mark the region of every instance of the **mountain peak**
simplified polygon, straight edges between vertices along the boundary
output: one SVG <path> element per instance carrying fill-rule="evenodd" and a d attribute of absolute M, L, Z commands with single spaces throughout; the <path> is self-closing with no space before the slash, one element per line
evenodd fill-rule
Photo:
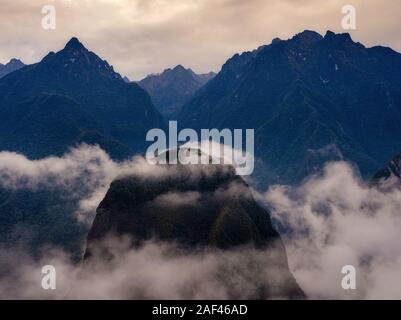
<path fill-rule="evenodd" d="M 11 58 L 9 62 L 4 65 L 2 64 L 0 64 L 0 78 L 8 74 L 25 66 L 25 64 L 20 60 L 15 58 Z"/>
<path fill-rule="evenodd" d="M 191 70 L 193 69 L 187 68 L 186 68 L 180 64 L 178 64 L 178 65 L 174 67 L 171 71 L 176 72 L 174 73 L 188 74 L 188 73 L 192 75 L 195 75 L 193 71 Z"/>
<path fill-rule="evenodd" d="M 282 41 L 280 38 L 276 37 L 272 40 L 271 44 L 273 44 L 278 43 Z M 264 47 L 263 45 L 262 47 Z"/>
<path fill-rule="evenodd" d="M 76 49 L 85 48 L 83 44 L 80 42 L 78 38 L 74 37 L 72 37 L 67 43 L 65 47 L 65 49 Z"/>
<path fill-rule="evenodd" d="M 328 30 L 325 35 L 324 38 L 325 40 L 329 40 L 336 39 L 343 40 L 347 41 L 350 40 L 352 41 L 351 37 L 349 33 L 339 33 L 337 34 L 329 30 Z"/>
<path fill-rule="evenodd" d="M 299 33 L 292 38 L 295 40 L 299 40 L 303 42 L 308 41 L 306 42 L 317 41 L 323 39 L 322 35 L 321 35 L 317 32 L 309 30 L 304 30 L 303 32 Z"/>
<path fill-rule="evenodd" d="M 22 66 L 25 64 L 19 59 L 13 58 L 6 64 L 9 65 L 17 65 Z"/>
<path fill-rule="evenodd" d="M 176 71 L 183 70 L 188 70 L 185 68 L 180 64 L 177 65 L 177 66 L 172 69 Z"/>
<path fill-rule="evenodd" d="M 214 73 L 204 74 L 197 74 L 189 68 L 188 69 L 179 63 L 177 66 L 166 69 L 161 73 L 149 75 L 137 83 L 147 91 L 151 97 L 153 102 L 162 114 L 168 119 L 173 119 L 183 104 L 189 100 L 198 89 L 199 89 L 214 76 Z"/>
<path fill-rule="evenodd" d="M 396 150 L 401 150 L 400 144 L 401 128 L 398 124 L 401 120 L 400 101 L 401 73 L 401 54 L 387 49 L 371 49 L 351 40 L 348 33 L 338 34 L 328 30 L 324 38 L 316 32 L 306 30 L 292 38 L 254 53 L 248 52 L 235 56 L 226 62 L 218 76 L 182 107 L 178 119 L 183 128 L 192 128 L 199 131 L 203 128 L 255 128 L 255 142 L 258 146 L 256 154 L 268 167 L 255 167 L 255 176 L 267 174 L 259 182 L 269 184 L 298 183 L 310 174 L 319 171 L 327 161 L 346 160 L 357 164 L 362 176 L 369 175 Z M 302 140 L 302 147 L 292 149 L 284 146 L 294 145 Z M 371 130 L 365 139 L 367 126 Z M 287 130 L 282 128 L 291 128 L 291 135 Z M 297 116 L 300 122 L 294 121 Z"/>

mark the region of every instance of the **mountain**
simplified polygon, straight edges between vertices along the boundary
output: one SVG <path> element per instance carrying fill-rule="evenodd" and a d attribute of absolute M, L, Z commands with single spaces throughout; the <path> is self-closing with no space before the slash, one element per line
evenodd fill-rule
<path fill-rule="evenodd" d="M 77 261 L 82 257 L 82 245 L 88 230 L 86 226 L 81 222 L 73 214 L 78 208 L 78 203 L 77 199 L 71 199 L 73 196 L 58 188 L 41 188 L 35 191 L 26 189 L 14 190 L 7 190 L 0 187 L 0 245 L 3 247 L 16 247 L 23 246 L 29 253 L 38 254 L 42 251 L 44 247 L 49 246 L 61 248 L 70 254 L 71 258 Z"/>
<path fill-rule="evenodd" d="M 180 65 L 179 65 L 174 68 L 165 70 L 160 74 L 150 75 L 137 83 L 150 94 L 153 102 L 161 113 L 168 119 L 172 119 L 176 117 L 177 113 L 185 102 L 186 103 L 192 96 L 195 92 L 216 75 L 212 72 L 205 74 L 195 74 L 191 69 L 187 69 Z"/>
<path fill-rule="evenodd" d="M 390 187 L 390 189 L 395 186 L 400 186 L 401 184 L 401 153 L 400 153 L 390 160 L 390 161 L 383 169 L 379 171 L 374 175 L 372 180 L 373 184 L 380 184 L 383 186 Z"/>
<path fill-rule="evenodd" d="M 174 243 L 182 248 L 194 252 L 199 248 L 218 249 L 224 252 L 237 249 L 247 245 L 259 251 L 261 257 L 267 257 L 274 252 L 274 259 L 267 260 L 267 265 L 249 261 L 246 268 L 262 268 L 267 272 L 272 272 L 269 284 L 265 287 L 260 282 L 258 290 L 249 295 L 255 298 L 269 298 L 274 293 L 278 296 L 289 298 L 303 298 L 304 294 L 298 286 L 289 270 L 285 250 L 278 233 L 274 230 L 268 212 L 256 203 L 250 190 L 244 180 L 235 174 L 234 167 L 219 165 L 201 165 L 197 166 L 169 165 L 164 167 L 164 173 L 154 177 L 128 176 L 115 180 L 98 208 L 96 217 L 88 234 L 85 264 L 103 259 L 107 262 L 108 257 L 113 256 L 113 246 L 102 248 L 99 244 L 111 234 L 119 236 L 131 236 L 134 247 L 139 246 L 146 240 L 153 239 L 166 243 Z M 273 281 L 277 280 L 273 288 Z"/>
<path fill-rule="evenodd" d="M 54 151 L 51 144 L 44 146 L 46 150 L 40 145 L 33 145 L 32 149 L 41 156 L 46 153 L 53 154 L 67 145 L 54 136 L 62 134 L 57 129 L 58 124 L 67 125 L 63 116 L 64 111 L 69 118 L 69 124 L 76 128 L 65 128 L 67 132 L 72 130 L 86 131 L 95 129 L 103 135 L 124 144 L 138 152 L 142 150 L 145 144 L 146 133 L 149 129 L 163 126 L 162 117 L 154 107 L 147 93 L 136 84 L 126 83 L 120 75 L 114 71 L 112 66 L 87 49 L 76 38 L 72 38 L 66 45 L 64 49 L 56 53 L 52 52 L 42 59 L 39 63 L 27 66 L 12 73 L 0 80 L 0 128 L 7 133 L 18 131 L 19 136 L 25 136 L 28 144 L 33 134 L 44 136 L 43 128 L 36 130 L 41 132 L 26 132 L 20 124 L 20 118 L 29 113 L 30 128 L 35 131 L 35 123 L 42 124 L 54 143 Z M 54 117 L 52 106 L 45 103 L 53 103 L 54 99 L 45 100 L 39 109 L 35 105 L 28 102 L 44 95 L 56 95 L 71 100 L 67 105 L 62 103 L 54 113 L 58 112 L 60 117 Z M 14 140 L 10 137 L 0 148 L 13 150 L 26 147 L 21 145 L 20 141 Z"/>
<path fill-rule="evenodd" d="M 295 183 L 301 181 L 304 177 L 320 168 L 325 161 L 343 159 L 351 161 L 357 165 L 364 176 L 370 175 L 401 148 L 401 55 L 389 48 L 379 46 L 368 48 L 352 40 L 349 34 L 336 34 L 330 31 L 324 36 L 312 31 L 305 31 L 288 40 L 274 39 L 271 44 L 263 46 L 253 51 L 235 55 L 225 63 L 218 75 L 197 92 L 193 98 L 184 106 L 179 118 L 179 125 L 185 128 L 255 128 L 255 154 L 264 164 L 256 168 L 258 177 L 264 184 L 277 183 Z"/>
<path fill-rule="evenodd" d="M 21 153 L 31 159 L 39 159 L 50 156 L 61 156 L 72 147 L 82 143 L 101 146 L 114 160 L 124 160 L 143 149 L 146 133 L 149 129 L 163 125 L 162 117 L 154 107 L 148 94 L 136 84 L 126 83 L 107 62 L 85 48 L 76 38 L 72 38 L 60 52 L 50 53 L 37 64 L 29 65 L 15 71 L 0 79 L 0 151 L 13 151 Z M 87 228 L 74 214 L 78 207 L 80 198 L 76 195 L 86 195 L 90 193 L 83 184 L 72 192 L 66 192 L 64 188 L 42 186 L 34 189 L 20 189 L 16 190 L 0 188 L 0 244 L 8 246 L 22 243 L 34 252 L 39 251 L 45 245 L 55 245 L 68 251 L 75 257 L 80 255 Z"/>
<path fill-rule="evenodd" d="M 4 64 L 6 65 L 0 64 L 0 78 L 1 78 L 8 74 L 25 66 L 23 62 L 18 59 L 12 58 L 8 63 Z"/>
<path fill-rule="evenodd" d="M 0 145 L 2 150 L 12 150 L 23 154 L 29 157 L 38 159 L 53 155 L 61 156 L 71 147 L 84 143 L 91 145 L 98 145 L 116 160 L 123 160 L 133 155 L 133 150 L 113 139 L 102 134 L 101 127 L 70 98 L 54 94 L 42 94 L 12 106 L 12 110 L 5 109 L 1 119 L 0 134 Z M 77 219 L 74 213 L 78 208 L 79 198 L 76 194 L 88 194 L 91 190 L 85 190 L 83 186 L 71 192 L 56 186 L 50 187 L 44 186 L 16 190 L 0 187 L 0 245 L 12 246 L 23 245 L 33 253 L 40 251 L 43 246 L 50 245 L 62 248 L 71 254 L 74 259 L 78 259 L 82 253 L 82 244 L 88 230 L 86 226 Z M 0 176 L 6 173 L 0 170 Z"/>
<path fill-rule="evenodd" d="M 71 147 L 84 143 L 91 145 L 98 145 L 104 149 L 111 157 L 117 160 L 123 160 L 133 155 L 133 150 L 114 139 L 105 135 L 101 126 L 73 100 L 67 97 L 54 94 L 42 94 L 8 106 L 3 106 L 0 130 L 0 150 L 9 150 L 21 153 L 33 159 L 39 159 L 52 155 L 61 156 Z"/>

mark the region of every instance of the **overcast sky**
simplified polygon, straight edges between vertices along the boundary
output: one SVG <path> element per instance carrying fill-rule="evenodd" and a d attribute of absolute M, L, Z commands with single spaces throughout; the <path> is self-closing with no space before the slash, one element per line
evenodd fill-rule
<path fill-rule="evenodd" d="M 401 52 L 400 22 L 401 10 L 400 0 L 227 0 L 28 0 L 0 0 L 0 62 L 5 63 L 12 57 L 20 58 L 26 63 L 35 63 L 50 51 L 59 51 L 72 36 L 76 36 L 90 49 L 112 64 L 118 72 L 136 81 L 147 74 L 159 72 L 166 68 L 181 64 L 198 72 L 219 71 L 223 63 L 235 53 L 254 49 L 260 45 L 270 43 L 273 38 L 278 37 L 286 39 L 305 29 L 315 30 L 323 34 L 329 29 L 338 32 L 344 32 L 341 26 L 342 13 L 341 9 L 344 4 L 355 4 L 357 15 L 357 28 L 351 32 L 353 39 L 369 46 L 380 44 L 389 46 Z M 42 15 L 41 11 L 44 4 L 53 4 L 57 10 L 56 30 L 44 30 L 41 25 Z"/>

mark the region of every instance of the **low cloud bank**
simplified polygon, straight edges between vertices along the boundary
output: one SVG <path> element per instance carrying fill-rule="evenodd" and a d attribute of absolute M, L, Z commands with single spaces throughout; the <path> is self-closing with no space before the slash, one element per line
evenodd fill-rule
<path fill-rule="evenodd" d="M 33 258 L 26 248 L 0 248 L 0 299 L 30 299 L 35 298 L 58 299 L 107 299 L 126 298 L 197 299 L 260 298 L 261 288 L 267 287 L 271 288 L 267 296 L 274 298 L 285 298 L 283 287 L 288 280 L 290 291 L 294 288 L 293 279 L 288 272 L 287 265 L 283 265 L 283 251 L 280 242 L 277 248 L 262 250 L 246 247 L 229 250 L 205 249 L 186 251 L 174 243 L 169 244 L 151 241 L 134 250 L 128 246 L 130 241 L 124 238 L 108 238 L 100 245 L 107 248 L 114 254 L 110 264 L 106 265 L 101 258 L 85 262 L 85 268 L 71 262 L 69 254 L 52 246 L 46 247 Z M 99 148 L 84 145 L 77 149 L 73 149 L 63 157 L 54 157 L 33 161 L 19 154 L 7 152 L 0 152 L 0 187 L 14 191 L 24 189 L 35 191 L 59 189 L 68 197 L 79 202 L 78 219 L 91 221 L 95 209 L 103 198 L 110 184 L 114 179 L 128 175 L 132 175 L 152 181 L 183 175 L 185 179 L 203 180 L 207 175 L 221 174 L 226 170 L 232 175 L 234 171 L 230 167 L 202 166 L 196 165 L 179 169 L 175 166 L 151 166 L 142 157 L 136 157 L 123 163 L 115 163 Z M 153 199 L 157 204 L 173 206 L 187 204 L 196 205 L 201 195 L 197 192 L 185 192 L 173 191 Z M 42 275 L 41 268 L 46 265 L 52 265 L 56 268 L 57 290 L 44 290 L 41 286 Z M 233 194 L 245 195 L 244 185 L 233 183 L 224 188 L 215 190 L 216 196 L 224 198 Z"/>
<path fill-rule="evenodd" d="M 344 162 L 335 162 L 327 165 L 321 174 L 310 177 L 304 184 L 296 188 L 275 185 L 260 197 L 271 206 L 272 215 L 287 232 L 284 238 L 291 268 L 298 282 L 310 298 L 357 299 L 401 299 L 401 190 L 397 188 L 385 191 L 370 187 L 361 180 L 350 165 Z M 341 268 L 345 265 L 354 265 L 357 273 L 357 290 L 344 290 L 341 286 Z"/>
<path fill-rule="evenodd" d="M 274 186 L 264 193 L 254 192 L 256 198 L 270 207 L 273 217 L 285 232 L 282 236 L 285 242 L 291 270 L 298 282 L 309 298 L 359 299 L 401 299 L 401 190 L 397 188 L 380 190 L 367 185 L 358 176 L 350 165 L 344 162 L 334 162 L 327 165 L 321 174 L 312 176 L 299 187 Z M 0 250 L 0 298 L 101 298 L 148 297 L 175 298 L 187 297 L 200 298 L 227 298 L 227 292 L 235 292 L 239 297 L 252 289 L 254 285 L 272 277 L 265 274 L 271 265 L 265 253 L 247 250 L 223 253 L 219 252 L 198 252 L 187 256 L 176 254 L 178 249 L 173 245 L 163 245 L 151 242 L 138 250 L 119 249 L 120 255 L 113 270 L 101 270 L 88 275 L 77 283 L 76 279 L 81 276 L 78 268 L 68 262 L 68 254 L 50 247 L 42 260 L 34 260 L 22 249 Z M 110 183 L 119 176 L 134 175 L 148 179 L 156 179 L 177 173 L 174 168 L 149 165 L 144 158 L 136 157 L 123 163 L 114 163 L 101 148 L 84 145 L 59 158 L 54 157 L 33 161 L 19 154 L 8 152 L 0 152 L 0 187 L 9 190 L 27 189 L 32 190 L 59 188 L 79 203 L 79 209 L 75 213 L 80 220 L 91 223 L 96 208 L 106 193 Z M 40 268 L 46 264 L 56 265 L 60 287 L 55 291 L 45 291 L 40 288 Z M 341 286 L 341 268 L 345 265 L 353 265 L 357 271 L 357 290 L 344 290 Z M 172 204 L 184 201 L 196 204 L 199 195 L 195 192 L 190 192 L 185 195 L 172 193 L 155 200 Z M 221 279 L 230 276 L 215 272 L 221 265 L 235 265 L 236 261 L 247 261 L 222 284 Z M 248 263 L 256 258 L 266 266 L 255 279 L 247 271 Z M 202 172 L 202 166 L 195 166 L 191 178 L 196 179 Z M 14 270 L 5 277 L 3 270 Z M 242 192 L 233 185 L 232 192 Z M 252 259 L 247 259 L 245 255 L 252 255 Z M 124 283 L 130 283 L 128 290 Z M 189 288 L 197 288 L 193 293 Z M 235 291 L 228 291 L 232 286 Z"/>
<path fill-rule="evenodd" d="M 280 252 L 273 249 L 263 251 L 245 247 L 227 251 L 215 250 L 194 250 L 188 253 L 176 245 L 150 241 L 133 251 L 130 245 L 129 238 L 107 238 L 102 245 L 115 253 L 107 265 L 102 259 L 86 262 L 83 268 L 70 263 L 67 256 L 61 251 L 49 250 L 41 260 L 34 261 L 22 251 L 0 249 L 0 269 L 12 265 L 11 272 L 5 277 L 0 277 L 0 299 L 153 299 L 239 299 L 260 298 L 258 294 L 264 285 L 273 288 L 269 293 L 272 298 L 282 299 L 283 286 L 288 276 L 275 261 L 280 259 Z M 41 287 L 42 277 L 41 268 L 46 265 L 53 265 L 56 271 L 56 290 L 45 290 Z"/>
<path fill-rule="evenodd" d="M 35 191 L 50 189 L 62 190 L 68 198 L 79 202 L 79 208 L 76 213 L 77 217 L 90 223 L 94 216 L 96 208 L 104 197 L 112 181 L 119 177 L 133 175 L 149 179 L 163 179 L 167 176 L 182 174 L 175 166 L 156 166 L 149 163 L 145 158 L 138 156 L 121 163 L 114 162 L 107 153 L 97 146 L 89 146 L 84 144 L 79 147 L 72 149 L 62 157 L 50 157 L 39 160 L 31 160 L 20 154 L 13 152 L 0 152 L 0 188 L 16 191 L 21 189 Z M 191 174 L 187 178 L 195 180 L 202 176 L 213 175 L 216 171 L 223 169 L 210 166 L 190 165 Z"/>
<path fill-rule="evenodd" d="M 96 208 L 104 196 L 111 182 L 120 175 L 133 174 L 141 175 L 150 177 L 162 175 L 163 171 L 159 168 L 149 165 L 143 157 L 135 157 L 128 161 L 121 163 L 117 163 L 110 159 L 107 153 L 96 146 L 90 146 L 83 144 L 79 148 L 73 149 L 62 157 L 50 157 L 39 160 L 31 160 L 20 154 L 12 152 L 0 152 L 0 187 L 9 190 L 14 191 L 23 189 L 26 190 L 37 191 L 49 189 L 55 189 L 62 190 L 68 198 L 79 202 L 79 208 L 76 213 L 78 217 L 90 221 L 94 214 Z"/>

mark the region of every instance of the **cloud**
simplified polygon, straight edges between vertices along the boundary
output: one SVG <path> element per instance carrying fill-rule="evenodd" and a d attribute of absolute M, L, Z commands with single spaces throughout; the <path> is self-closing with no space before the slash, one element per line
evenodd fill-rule
<path fill-rule="evenodd" d="M 290 265 L 295 277 L 310 298 L 359 299 L 401 299 L 401 248 L 400 244 L 401 224 L 401 189 L 395 189 L 384 191 L 370 187 L 361 181 L 350 165 L 344 162 L 335 162 L 327 165 L 321 175 L 312 176 L 301 186 L 294 188 L 279 186 L 272 187 L 262 196 L 272 209 L 272 215 L 287 232 L 285 239 Z M 357 290 L 343 290 L 341 286 L 341 268 L 345 265 L 353 265 L 357 271 Z"/>
<path fill-rule="evenodd" d="M 311 176 L 299 187 L 274 186 L 264 193 L 254 192 L 254 196 L 269 207 L 283 234 L 291 270 L 298 282 L 309 298 L 359 299 L 401 299 L 401 214 L 401 188 L 374 188 L 362 181 L 351 165 L 344 162 L 332 162 L 327 165 L 321 173 Z M 22 249 L 0 250 L 1 270 L 7 263 L 14 266 L 15 275 L 0 280 L 0 296 L 31 297 L 60 298 L 68 297 L 83 298 L 129 297 L 196 298 L 227 298 L 230 292 L 240 296 L 252 292 L 255 282 L 247 283 L 251 276 L 244 271 L 249 266 L 240 264 L 239 268 L 235 269 L 236 263 L 243 261 L 245 252 L 195 252 L 184 256 L 177 246 L 150 242 L 138 250 L 128 251 L 124 242 L 112 240 L 107 245 L 116 246 L 119 257 L 113 270 L 102 269 L 98 272 L 93 272 L 78 281 L 80 271 L 70 262 L 67 254 L 53 248 L 48 249 L 42 260 L 35 261 Z M 28 189 L 59 188 L 79 203 L 78 217 L 88 223 L 94 218 L 94 211 L 105 194 L 112 180 L 122 176 L 133 175 L 146 179 L 161 179 L 183 173 L 187 179 L 196 179 L 214 172 L 214 166 L 192 166 L 185 170 L 177 171 L 176 166 L 152 166 L 139 156 L 122 163 L 113 162 L 101 148 L 84 145 L 60 157 L 52 157 L 34 161 L 14 153 L 0 152 L 0 186 L 11 190 Z M 50 294 L 38 288 L 38 280 L 41 276 L 40 267 L 45 264 L 59 265 L 60 289 Z M 160 205 L 196 205 L 200 195 L 196 192 L 185 192 L 173 191 L 156 199 Z M 350 264 L 357 269 L 357 290 L 342 290 L 341 285 L 341 267 Z M 239 283 L 220 282 L 215 269 L 232 263 Z M 245 194 L 244 186 L 233 182 L 226 190 L 217 189 L 216 196 Z M 264 252 L 248 253 L 267 267 L 271 265 Z M 68 283 L 75 283 L 78 289 L 71 289 Z M 18 284 L 13 285 L 10 279 L 15 279 Z M 189 291 L 188 287 L 198 288 L 194 291 Z M 266 281 L 261 278 L 257 277 L 257 281 Z M 102 266 L 95 264 L 95 269 Z"/>
<path fill-rule="evenodd" d="M 254 49 L 263 44 L 269 43 L 273 38 L 278 37 L 285 39 L 305 29 L 311 29 L 324 33 L 329 29 L 341 33 L 342 6 L 346 4 L 355 4 L 357 11 L 357 29 L 351 33 L 355 39 L 368 45 L 387 45 L 401 51 L 401 44 L 398 34 L 400 23 L 398 17 L 401 12 L 401 7 L 391 1 L 337 0 L 322 1 L 314 0 L 252 0 L 248 1 L 230 0 L 57 0 L 53 1 L 33 0 L 29 1 L 16 0 L 3 3 L 0 15 L 0 62 L 4 62 L 12 57 L 18 57 L 29 63 L 37 62 L 50 51 L 60 50 L 70 37 L 77 36 L 91 49 L 109 61 L 121 73 L 137 80 L 150 73 L 159 72 L 165 68 L 181 64 L 200 72 L 218 71 L 223 63 L 235 53 Z M 57 28 L 53 32 L 41 29 L 41 9 L 44 4 L 55 4 L 57 15 Z"/>
<path fill-rule="evenodd" d="M 198 201 L 202 195 L 198 192 L 191 191 L 189 192 L 170 192 L 159 196 L 154 199 L 154 204 L 157 206 L 161 207 L 165 205 L 170 206 L 181 206 L 185 205 L 194 206 L 198 205 Z"/>
<path fill-rule="evenodd" d="M 91 212 L 92 214 L 107 190 L 110 183 L 120 172 L 129 168 L 131 164 L 123 164 L 120 166 L 112 161 L 104 151 L 97 147 L 92 147 L 84 145 L 77 149 L 73 149 L 63 157 L 50 157 L 39 160 L 31 160 L 20 154 L 12 152 L 0 152 L 0 187 L 5 189 L 14 191 L 23 189 L 35 191 L 50 189 L 54 189 L 63 190 L 68 197 L 81 202 L 81 208 L 84 213 Z"/>
<path fill-rule="evenodd" d="M 105 247 L 112 249 L 113 255 L 112 260 L 107 263 L 102 259 L 91 260 L 85 263 L 84 268 L 71 263 L 63 252 L 54 249 L 48 250 L 42 259 L 34 260 L 22 250 L 0 249 L 0 268 L 9 272 L 6 276 L 0 277 L 0 299 L 231 299 L 257 298 L 260 288 L 268 285 L 271 289 L 270 293 L 273 298 L 286 298 L 283 294 L 288 275 L 277 262 L 282 256 L 272 248 L 264 251 L 246 247 L 225 251 L 213 249 L 195 250 L 187 251 L 173 244 L 161 243 L 149 241 L 139 248 L 132 250 L 129 238 L 108 238 L 98 247 L 100 251 Z M 56 271 L 56 290 L 43 290 L 41 286 L 42 277 L 41 268 L 46 265 L 53 265 Z"/>
<path fill-rule="evenodd" d="M 125 176 L 135 176 L 150 180 L 159 180 L 169 177 L 176 177 L 183 174 L 188 181 L 195 181 L 203 177 L 214 175 L 217 171 L 222 172 L 231 170 L 230 166 L 215 166 L 193 165 L 185 166 L 184 170 L 175 166 L 149 164 L 147 160 L 140 156 L 136 156 L 124 162 L 119 163 L 114 161 L 100 147 L 83 144 L 77 148 L 73 148 L 62 157 L 49 157 L 38 160 L 31 160 L 21 154 L 6 151 L 0 152 L 0 187 L 11 191 L 24 190 L 38 191 L 45 190 L 59 190 L 69 199 L 78 203 L 78 209 L 75 215 L 83 222 L 91 223 L 94 217 L 95 211 L 101 201 L 104 197 L 112 181 Z M 196 201 L 197 193 L 177 194 L 173 192 L 159 197 L 158 201 L 169 202 L 187 202 Z M 225 189 L 224 193 L 229 192 Z"/>
<path fill-rule="evenodd" d="M 84 268 L 72 262 L 70 253 L 48 244 L 32 256 L 28 248 L 22 247 L 0 248 L 0 299 L 142 299 L 147 298 L 170 299 L 242 299 L 259 297 L 260 289 L 266 286 L 270 288 L 269 295 L 274 298 L 286 298 L 286 284 L 292 288 L 294 283 L 288 271 L 281 242 L 264 250 L 245 246 L 229 250 L 207 249 L 185 249 L 173 243 L 164 243 L 149 241 L 133 250 L 129 237 L 110 237 L 105 239 L 92 250 L 92 259 L 84 263 Z M 89 222 L 93 219 L 94 211 L 103 197 L 111 181 L 120 177 L 131 176 L 158 181 L 166 178 L 189 179 L 202 179 L 206 176 L 216 174 L 217 166 L 186 166 L 178 169 L 177 166 L 156 166 L 148 164 L 142 157 L 135 157 L 128 161 L 121 163 L 114 163 L 99 147 L 83 145 L 78 148 L 72 149 L 62 157 L 51 157 L 39 160 L 30 160 L 19 154 L 8 152 L 0 152 L 0 187 L 12 190 L 26 189 L 35 191 L 60 189 L 65 194 L 80 203 L 79 217 L 82 221 Z M 201 195 L 193 191 L 186 192 L 172 191 L 154 199 L 155 205 L 166 206 L 197 205 Z M 214 196 L 223 198 L 237 195 L 246 196 L 249 192 L 245 185 L 234 182 L 216 190 Z M 57 289 L 48 291 L 41 288 L 42 275 L 41 268 L 46 265 L 53 265 L 56 269 Z M 112 259 L 106 263 L 102 255 L 96 254 L 106 248 L 113 253 Z"/>
<path fill-rule="evenodd" d="M 158 196 L 152 200 L 152 204 L 157 207 L 162 208 L 166 206 L 174 207 L 187 206 L 195 207 L 201 205 L 202 193 L 195 191 L 171 191 Z M 234 180 L 226 186 L 220 187 L 210 194 L 211 198 L 220 201 L 225 201 L 241 197 L 243 199 L 252 199 L 253 196 L 252 193 L 247 185 L 238 181 Z"/>
<path fill-rule="evenodd" d="M 97 146 L 89 146 L 84 144 L 79 147 L 72 149 L 62 157 L 49 157 L 38 160 L 31 160 L 20 154 L 4 151 L 0 153 L 0 187 L 11 191 L 22 190 L 40 191 L 45 190 L 60 190 L 66 198 L 78 202 L 79 206 L 76 214 L 79 219 L 91 223 L 98 205 L 105 195 L 111 182 L 120 176 L 131 175 L 145 176 L 149 179 L 162 177 L 167 174 L 173 174 L 164 168 L 148 164 L 144 158 L 138 156 L 121 163 L 114 162 L 107 153 Z"/>

